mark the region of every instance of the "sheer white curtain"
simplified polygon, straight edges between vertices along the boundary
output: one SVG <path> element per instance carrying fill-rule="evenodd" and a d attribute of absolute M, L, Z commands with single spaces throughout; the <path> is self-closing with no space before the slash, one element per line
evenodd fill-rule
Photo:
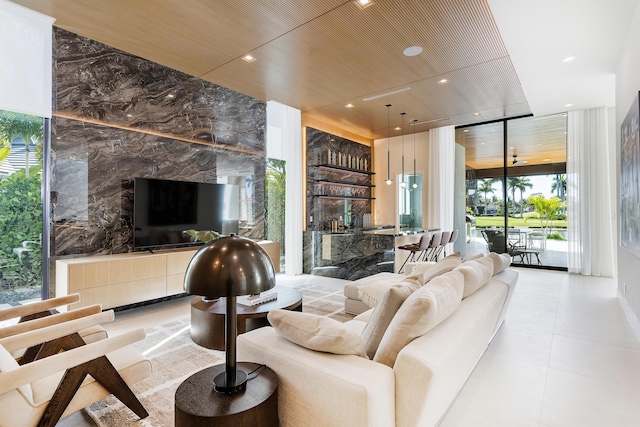
<path fill-rule="evenodd" d="M 303 261 L 302 257 L 303 249 L 302 238 L 303 223 L 302 200 L 304 200 L 302 189 L 303 176 L 302 167 L 302 126 L 300 110 L 270 100 L 267 104 L 267 156 L 286 161 L 285 241 L 285 271 L 287 275 L 295 275 L 302 274 Z"/>
<path fill-rule="evenodd" d="M 454 125 L 432 129 L 429 132 L 428 190 L 427 195 L 427 228 L 439 228 L 443 231 L 453 231 L 454 221 L 455 145 L 455 130 Z M 447 252 L 451 251 L 451 247 L 447 247 Z"/>
<path fill-rule="evenodd" d="M 50 118 L 52 102 L 52 80 L 51 76 L 52 62 L 52 25 L 55 19 L 4 0 L 0 0 L 0 58 L 0 109 Z"/>
<path fill-rule="evenodd" d="M 611 141 L 607 109 L 603 107 L 593 109 L 570 112 L 568 118 L 567 167 L 567 213 L 568 235 L 568 271 L 588 275 L 613 277 L 615 273 L 615 223 L 613 219 L 614 211 L 612 192 L 614 188 L 615 180 L 614 171 L 611 167 L 611 156 L 615 154 L 615 143 Z"/>

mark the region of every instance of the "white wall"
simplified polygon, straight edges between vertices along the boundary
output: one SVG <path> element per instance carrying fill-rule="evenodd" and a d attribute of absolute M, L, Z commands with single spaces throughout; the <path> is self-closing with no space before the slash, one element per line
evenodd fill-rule
<path fill-rule="evenodd" d="M 390 178 L 394 181 L 391 185 L 386 185 L 387 173 L 387 138 L 379 139 L 374 141 L 374 170 L 376 174 L 374 178 L 375 189 L 374 220 L 378 225 L 396 225 L 398 221 L 397 204 L 397 175 L 401 173 L 402 143 L 402 137 L 390 137 L 389 143 L 391 158 Z M 428 132 L 416 133 L 416 173 L 422 173 L 423 184 L 422 188 L 423 206 L 423 228 L 427 223 L 427 190 L 429 185 L 427 172 L 428 160 Z M 413 134 L 404 135 L 405 169 L 405 174 L 413 174 Z"/>
<path fill-rule="evenodd" d="M 616 74 L 616 138 L 613 142 L 616 146 L 616 168 L 617 192 L 618 198 L 617 202 L 619 211 L 619 178 L 620 152 L 619 148 L 620 128 L 634 98 L 640 90 L 640 49 L 638 44 L 640 39 L 640 6 L 636 11 L 627 39 Z M 619 224 L 616 239 L 618 243 L 618 289 L 620 297 L 627 302 L 636 318 L 640 318 L 640 268 L 640 260 L 619 245 Z"/>

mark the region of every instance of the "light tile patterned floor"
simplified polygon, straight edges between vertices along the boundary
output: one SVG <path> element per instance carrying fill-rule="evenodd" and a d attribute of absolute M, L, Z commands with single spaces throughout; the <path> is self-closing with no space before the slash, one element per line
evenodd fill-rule
<path fill-rule="evenodd" d="M 640 426 L 640 345 L 617 302 L 615 280 L 582 276 L 559 272 L 519 268 L 520 278 L 505 322 L 443 421 L 440 427 L 565 427 Z M 178 300 L 118 313 L 115 321 L 107 326 L 110 333 L 115 334 L 132 328 L 149 326 L 175 318 L 189 317 L 190 296 Z M 340 289 L 345 281 L 314 276 L 278 276 L 278 284 L 287 286 L 310 285 Z M 94 424 L 80 412 L 64 420 L 62 426 L 90 426 Z"/>

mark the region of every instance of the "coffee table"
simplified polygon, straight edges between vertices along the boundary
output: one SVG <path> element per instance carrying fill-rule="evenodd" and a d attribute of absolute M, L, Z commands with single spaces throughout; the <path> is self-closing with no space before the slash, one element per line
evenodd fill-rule
<path fill-rule="evenodd" d="M 226 299 L 223 297 L 211 302 L 206 302 L 199 296 L 193 299 L 191 303 L 191 338 L 197 344 L 210 349 L 225 350 L 225 325 Z M 264 326 L 268 326 L 267 315 L 269 311 L 279 309 L 302 311 L 302 295 L 298 290 L 283 286 L 276 286 L 274 289 L 277 294 L 277 299 L 250 307 L 237 304 L 237 330 L 238 334 Z"/>

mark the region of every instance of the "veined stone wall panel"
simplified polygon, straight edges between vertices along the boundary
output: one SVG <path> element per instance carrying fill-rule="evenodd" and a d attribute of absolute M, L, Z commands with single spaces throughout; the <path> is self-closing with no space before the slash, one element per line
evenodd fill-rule
<path fill-rule="evenodd" d="M 244 210 L 251 218 L 241 226 L 240 234 L 257 239 L 264 239 L 265 154 L 266 103 L 54 27 L 54 116 L 52 120 L 52 168 L 51 173 L 52 209 L 52 256 L 108 254 L 133 251 L 133 178 L 142 177 L 188 181 L 237 184 L 242 186 Z"/>

